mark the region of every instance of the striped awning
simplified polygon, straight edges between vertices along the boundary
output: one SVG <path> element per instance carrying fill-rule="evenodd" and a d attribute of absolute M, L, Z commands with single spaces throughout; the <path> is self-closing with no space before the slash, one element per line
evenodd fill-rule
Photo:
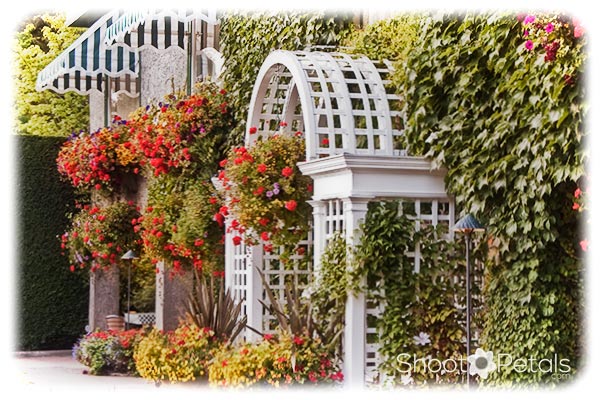
<path fill-rule="evenodd" d="M 201 20 L 211 24 L 217 24 L 216 11 L 205 12 L 189 10 L 159 10 L 149 9 L 141 11 L 126 12 L 111 26 L 107 29 L 104 42 L 107 46 L 124 45 L 136 49 L 147 47 L 153 47 L 159 49 L 166 49 L 172 46 L 176 46 L 183 49 L 187 48 L 186 32 L 188 31 L 187 23 L 196 20 Z"/>
<path fill-rule="evenodd" d="M 118 46 L 108 47 L 103 43 L 107 30 L 119 17 L 119 12 L 115 11 L 105 14 L 70 46 L 38 74 L 36 85 L 36 89 L 40 91 L 49 89 L 59 93 L 71 91 L 81 94 L 88 94 L 92 91 L 104 91 L 105 77 L 110 77 L 115 93 L 123 92 L 131 96 L 135 96 L 139 93 L 137 80 L 138 72 L 138 56 L 137 51 L 125 46 Z"/>

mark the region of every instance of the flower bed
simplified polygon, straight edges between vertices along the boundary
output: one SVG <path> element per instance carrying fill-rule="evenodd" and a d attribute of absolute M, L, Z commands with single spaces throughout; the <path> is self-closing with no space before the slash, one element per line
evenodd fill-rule
<path fill-rule="evenodd" d="M 149 332 L 139 343 L 134 351 L 135 365 L 140 376 L 146 379 L 156 381 L 184 382 L 194 380 L 198 377 L 206 374 L 207 366 L 218 343 L 212 331 L 207 328 L 199 328 L 194 325 L 182 325 L 174 331 L 165 333 L 155 329 Z"/>
<path fill-rule="evenodd" d="M 262 341 L 255 343 L 245 343 L 237 346 L 221 348 L 216 354 L 209 367 L 209 384 L 216 386 L 223 386 L 244 387 L 262 384 L 276 387 L 300 384 L 335 384 L 343 381 L 343 375 L 335 361 L 332 357 L 323 351 L 320 340 L 310 338 L 306 336 L 293 336 L 286 333 L 275 335 L 265 334 Z"/>
<path fill-rule="evenodd" d="M 95 375 L 103 375 L 115 373 L 119 373 L 136 375 L 137 372 L 133 357 L 134 350 L 143 336 L 143 332 L 139 330 L 115 331 L 98 331 L 88 334 L 79 340 L 75 345 L 73 349 L 73 355 L 76 360 L 89 368 L 89 373 Z"/>

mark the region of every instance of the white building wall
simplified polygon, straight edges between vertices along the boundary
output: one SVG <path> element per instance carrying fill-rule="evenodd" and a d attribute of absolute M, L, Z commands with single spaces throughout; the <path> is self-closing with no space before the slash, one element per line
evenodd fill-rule
<path fill-rule="evenodd" d="M 144 49 L 140 51 L 141 101 L 141 105 L 146 105 L 154 102 L 163 100 L 166 94 L 186 89 L 187 66 L 187 54 L 180 48 L 174 46 L 164 50 L 159 50 L 152 48 Z"/>

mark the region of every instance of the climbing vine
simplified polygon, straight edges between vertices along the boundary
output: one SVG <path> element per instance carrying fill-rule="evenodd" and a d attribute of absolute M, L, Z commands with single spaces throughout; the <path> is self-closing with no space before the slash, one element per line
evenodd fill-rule
<path fill-rule="evenodd" d="M 408 78 L 401 89 L 406 99 L 406 133 L 412 153 L 426 156 L 447 169 L 446 188 L 455 196 L 458 207 L 476 214 L 488 227 L 497 256 L 486 263 L 484 330 L 481 343 L 487 350 L 511 354 L 513 358 L 552 358 L 554 354 L 569 360 L 572 373 L 579 365 L 581 318 L 581 250 L 578 226 L 579 213 L 573 209 L 573 194 L 584 175 L 587 156 L 583 143 L 586 134 L 583 127 L 585 90 L 583 83 L 585 62 L 585 35 L 580 23 L 564 15 L 481 15 L 431 17 L 424 20 L 418 44 L 406 60 L 404 73 Z M 525 384 L 554 382 L 561 377 L 540 368 L 521 374 L 512 368 L 502 368 L 485 382 Z"/>
<path fill-rule="evenodd" d="M 465 358 L 464 335 L 464 309 L 457 305 L 464 304 L 464 254 L 457 242 L 450 241 L 444 227 L 428 225 L 416 230 L 415 220 L 410 218 L 410 202 L 391 201 L 379 203 L 371 203 L 362 228 L 361 244 L 355 250 L 356 268 L 352 278 L 354 287 L 366 292 L 369 303 L 379 304 L 383 310 L 380 317 L 375 322 L 379 336 L 380 352 L 384 360 L 378 371 L 390 379 L 392 384 L 410 384 L 459 383 L 464 377 L 459 368 L 444 374 L 436 373 L 420 364 L 415 368 L 409 368 L 405 363 L 413 362 L 413 357 L 460 360 Z M 415 270 L 415 261 L 411 253 L 417 245 L 420 250 L 420 264 L 418 274 Z"/>
<path fill-rule="evenodd" d="M 335 335 L 331 338 L 332 346 L 339 351 L 341 350 L 341 341 L 344 324 L 344 319 L 345 307 L 348 291 L 350 287 L 350 277 L 347 268 L 347 255 L 348 249 L 346 241 L 340 233 L 336 233 L 330 238 L 327 246 L 321 257 L 319 269 L 315 274 L 315 278 L 308 287 L 307 291 L 316 321 L 325 326 L 333 324 L 335 327 L 333 331 Z"/>

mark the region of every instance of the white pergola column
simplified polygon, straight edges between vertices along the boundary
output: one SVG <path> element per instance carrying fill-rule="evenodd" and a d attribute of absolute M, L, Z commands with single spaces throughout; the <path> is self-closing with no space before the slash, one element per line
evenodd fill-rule
<path fill-rule="evenodd" d="M 307 201 L 313 208 L 313 270 L 315 277 L 319 274 L 321 263 L 321 257 L 325 250 L 327 237 L 326 236 L 326 219 L 327 203 L 324 201 Z"/>
<path fill-rule="evenodd" d="M 363 388 L 365 380 L 365 358 L 366 336 L 366 303 L 364 293 L 349 293 L 346 302 L 344 336 L 344 384 L 350 388 Z M 349 248 L 353 248 L 359 244 L 361 235 L 360 226 L 366 216 L 369 199 L 363 198 L 346 198 L 344 201 L 344 215 L 346 231 L 345 238 Z M 347 268 L 352 268 L 352 254 L 348 252 Z"/>

